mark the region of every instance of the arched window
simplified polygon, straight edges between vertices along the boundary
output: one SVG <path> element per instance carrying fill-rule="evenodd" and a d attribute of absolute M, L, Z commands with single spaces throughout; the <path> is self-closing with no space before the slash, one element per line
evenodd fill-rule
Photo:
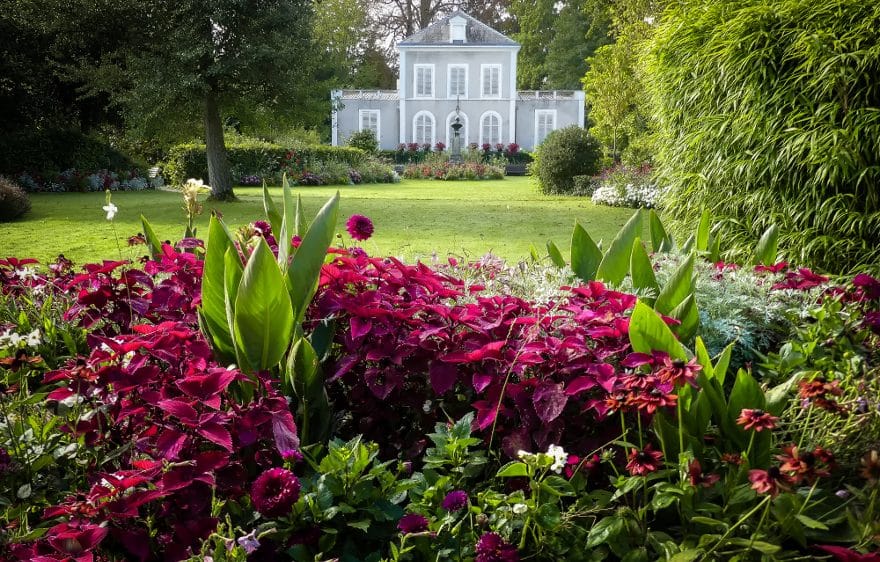
<path fill-rule="evenodd" d="M 480 134 L 480 145 L 487 144 L 494 146 L 502 142 L 501 120 L 501 116 L 497 113 L 493 111 L 488 111 L 482 115 L 481 119 Z"/>
<path fill-rule="evenodd" d="M 469 136 L 469 120 L 467 115 L 463 112 L 459 112 L 460 123 L 463 125 L 459 132 L 460 136 L 459 136 L 461 143 L 460 147 L 462 150 L 467 149 L 470 141 Z M 446 120 L 446 138 L 445 142 L 448 149 L 451 149 L 454 136 L 453 133 L 454 132 L 451 126 L 455 119 L 456 114 L 453 110 L 448 116 Z"/>
<path fill-rule="evenodd" d="M 435 118 L 429 111 L 420 111 L 414 116 L 413 125 L 413 142 L 420 144 L 428 144 L 433 146 L 435 142 Z"/>

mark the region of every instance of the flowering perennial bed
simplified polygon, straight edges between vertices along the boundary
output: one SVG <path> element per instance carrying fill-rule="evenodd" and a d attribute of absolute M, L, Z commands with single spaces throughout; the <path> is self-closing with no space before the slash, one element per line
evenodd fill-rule
<path fill-rule="evenodd" d="M 814 291 L 801 320 L 793 319 L 781 347 L 761 350 L 763 360 L 749 369 L 729 370 L 732 346 L 712 358 L 698 336 L 691 354 L 671 334 L 677 320 L 657 315 L 634 296 L 597 282 L 566 285 L 539 301 L 493 290 L 506 274 L 492 262 L 434 267 L 367 255 L 361 248 L 330 248 L 327 263 L 318 262 L 317 292 L 303 312 L 303 333 L 284 357 L 267 368 L 252 368 L 270 352 L 249 347 L 253 333 L 232 331 L 239 367 L 218 358 L 227 351 L 207 309 L 216 297 L 216 263 L 198 239 L 152 246 L 153 257 L 138 266 L 120 261 L 86 265 L 79 272 L 63 257 L 41 272 L 32 260 L 0 259 L 0 473 L 0 506 L 5 512 L 0 558 L 16 560 L 477 560 L 643 560 L 876 559 L 880 476 L 877 363 L 880 282 L 863 274 L 838 286 L 812 272 L 779 265 L 756 272 L 776 291 Z M 290 272 L 312 252 L 312 230 L 291 235 L 285 216 L 281 226 L 260 221 L 240 234 L 225 253 L 227 296 L 237 289 L 235 316 L 264 271 Z M 374 234 L 370 219 L 356 214 L 346 222 L 351 239 L 363 242 Z M 229 285 L 235 271 L 244 271 L 238 285 Z M 276 293 L 264 284 L 262 299 Z M 265 322 L 279 322 L 280 308 Z"/>

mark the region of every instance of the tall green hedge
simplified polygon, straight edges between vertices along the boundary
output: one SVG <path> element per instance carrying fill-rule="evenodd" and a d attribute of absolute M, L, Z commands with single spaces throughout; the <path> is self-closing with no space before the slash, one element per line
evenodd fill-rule
<path fill-rule="evenodd" d="M 106 142 L 73 130 L 46 129 L 48 130 L 32 130 L 0 136 L 0 174 L 8 174 L 12 176 L 21 172 L 45 174 L 56 173 L 73 168 L 90 172 L 102 169 L 117 171 L 128 170 L 142 166 Z"/>
<path fill-rule="evenodd" d="M 334 161 L 354 165 L 362 163 L 367 155 L 357 148 L 320 145 L 298 147 L 294 149 L 286 148 L 272 143 L 250 139 L 243 139 L 227 145 L 228 159 L 234 181 L 246 175 L 257 175 L 270 178 L 278 174 L 286 155 L 293 149 L 303 161 L 327 162 Z M 200 178 L 208 180 L 207 163 L 204 143 L 186 143 L 172 147 L 168 152 L 168 156 L 162 167 L 162 172 L 167 182 L 173 185 L 183 184 L 188 178 Z"/>
<path fill-rule="evenodd" d="M 732 254 L 742 256 L 770 223 L 779 223 L 783 255 L 794 262 L 834 272 L 880 268 L 880 79 L 880 3 L 861 0 L 683 0 L 672 5 L 664 13 L 648 54 L 649 76 L 659 126 L 657 164 L 662 181 L 670 188 L 665 199 L 665 215 L 691 231 L 704 206 L 723 222 L 725 244 L 733 248 Z"/>

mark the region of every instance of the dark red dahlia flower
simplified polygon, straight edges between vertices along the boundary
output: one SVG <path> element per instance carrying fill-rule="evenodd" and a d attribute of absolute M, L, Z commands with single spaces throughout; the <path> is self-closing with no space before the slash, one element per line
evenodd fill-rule
<path fill-rule="evenodd" d="M 372 235 L 374 231 L 374 226 L 371 220 L 366 216 L 355 214 L 349 218 L 346 224 L 346 228 L 348 232 L 353 239 L 363 241 L 369 239 Z"/>
<path fill-rule="evenodd" d="M 262 473 L 253 484 L 251 491 L 251 497 L 255 510 L 266 517 L 275 517 L 282 516 L 288 513 L 293 505 L 299 499 L 300 485 L 298 478 L 290 471 L 282 468 L 273 468 Z"/>

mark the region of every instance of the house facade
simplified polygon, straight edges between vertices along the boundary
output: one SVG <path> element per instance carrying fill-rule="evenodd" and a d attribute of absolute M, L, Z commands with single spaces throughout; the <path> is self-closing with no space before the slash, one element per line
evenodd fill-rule
<path fill-rule="evenodd" d="M 473 143 L 494 145 L 516 143 L 525 150 L 532 150 L 553 130 L 571 125 L 584 126 L 584 93 L 580 91 L 517 91 L 516 86 L 517 56 L 520 46 L 516 42 L 463 12 L 457 11 L 398 43 L 400 76 L 397 90 L 335 90 L 331 94 L 333 104 L 332 125 L 332 145 L 342 145 L 355 132 L 367 129 L 375 133 L 381 149 L 392 150 L 405 143 L 452 145 L 453 133 L 451 126 L 457 115 L 462 123 L 460 138 L 463 148 Z"/>

